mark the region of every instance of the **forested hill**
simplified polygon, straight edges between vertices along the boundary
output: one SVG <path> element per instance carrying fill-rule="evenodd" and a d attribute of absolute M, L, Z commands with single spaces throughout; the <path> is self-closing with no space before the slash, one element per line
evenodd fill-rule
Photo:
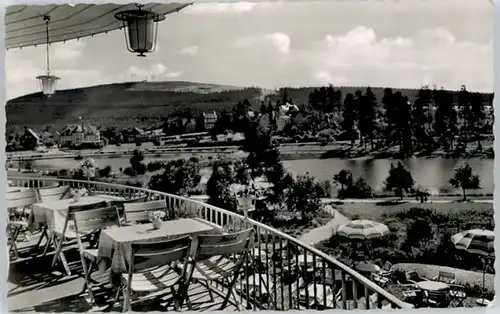
<path fill-rule="evenodd" d="M 230 110 L 238 101 L 248 99 L 257 110 L 260 106 L 260 102 L 266 94 L 275 100 L 282 99 L 283 89 L 274 95 L 272 91 L 254 87 L 239 87 L 187 82 L 141 82 L 137 83 L 123 83 L 57 91 L 51 98 L 47 99 L 40 93 L 30 94 L 8 101 L 6 106 L 7 124 L 7 132 L 27 126 L 36 130 L 40 130 L 50 125 L 52 129 L 59 129 L 70 123 L 75 123 L 80 116 L 87 121 L 98 126 L 125 128 L 133 126 L 144 127 L 160 124 L 163 118 L 185 108 L 189 108 L 196 112 L 226 109 Z M 296 104 L 304 104 L 308 102 L 310 93 L 320 87 L 305 87 L 303 88 L 286 88 L 287 98 L 291 98 Z M 413 103 L 419 89 L 392 89 L 396 91 L 400 91 Z M 347 93 L 353 93 L 357 90 L 365 91 L 367 87 L 333 87 L 340 90 L 343 99 Z M 382 99 L 384 88 L 371 88 L 378 101 Z M 485 104 L 492 104 L 493 95 L 489 94 L 484 96 Z"/>
<path fill-rule="evenodd" d="M 69 123 L 75 123 L 79 116 L 92 124 L 119 127 L 144 126 L 151 125 L 178 110 L 189 107 L 197 111 L 209 111 L 230 108 L 237 102 L 246 98 L 260 104 L 261 88 L 248 88 L 187 82 L 139 82 L 137 83 L 125 83 L 95 86 L 68 90 L 58 90 L 51 98 L 46 99 L 41 92 L 27 95 L 8 101 L 6 105 L 7 130 L 27 126 L 38 130 L 48 125 L 58 129 Z"/>

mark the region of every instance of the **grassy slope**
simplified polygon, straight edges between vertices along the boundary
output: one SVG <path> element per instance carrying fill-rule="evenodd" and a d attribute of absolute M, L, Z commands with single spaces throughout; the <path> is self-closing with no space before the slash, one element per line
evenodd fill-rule
<path fill-rule="evenodd" d="M 40 93 L 30 94 L 8 101 L 6 105 L 7 123 L 7 131 L 26 126 L 39 130 L 48 125 L 58 129 L 69 123 L 75 123 L 78 116 L 93 124 L 125 128 L 133 125 L 141 127 L 159 125 L 162 118 L 182 108 L 191 108 L 197 111 L 205 111 L 227 109 L 231 109 L 237 102 L 246 98 L 252 101 L 255 108 L 259 108 L 261 96 L 272 92 L 258 88 L 240 88 L 232 86 L 186 82 L 141 82 L 137 83 L 123 83 L 97 86 L 59 91 L 49 99 L 45 99 Z M 287 95 L 298 104 L 307 103 L 309 94 L 315 87 L 287 88 Z M 417 89 L 398 89 L 413 102 L 418 92 Z M 358 89 L 365 91 L 366 87 L 340 87 L 343 97 L 348 93 L 353 93 Z M 373 87 L 374 95 L 380 100 L 383 95 L 383 88 Z M 493 95 L 489 93 L 486 97 L 486 103 L 491 103 Z M 271 95 L 271 99 L 281 99 L 280 95 Z"/>

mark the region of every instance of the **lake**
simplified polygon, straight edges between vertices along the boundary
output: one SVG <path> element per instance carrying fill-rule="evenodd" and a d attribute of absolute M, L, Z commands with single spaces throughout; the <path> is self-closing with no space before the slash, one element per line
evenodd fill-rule
<path fill-rule="evenodd" d="M 344 168 L 351 171 L 355 178 L 363 177 L 373 189 L 378 190 L 383 189 L 383 183 L 387 176 L 391 164 L 398 161 L 386 159 L 304 159 L 300 160 L 288 160 L 283 162 L 286 169 L 295 175 L 308 172 L 318 180 L 332 180 L 334 175 Z M 416 183 L 429 189 L 431 193 L 436 193 L 441 189 L 450 189 L 448 181 L 453 172 L 453 169 L 467 161 L 481 178 L 482 193 L 492 193 L 494 188 L 494 159 L 470 159 L 466 160 L 438 158 L 412 158 L 402 162 L 410 169 Z M 72 159 L 50 159 L 33 161 L 33 169 L 53 170 L 64 168 L 69 169 L 74 168 L 79 161 Z M 129 157 L 119 157 L 115 158 L 103 157 L 93 158 L 99 167 L 111 166 L 114 171 L 118 171 L 120 167 L 125 168 L 129 166 Z M 179 156 L 172 155 L 171 157 L 146 157 L 145 162 L 162 159 L 166 160 L 179 158 Z"/>

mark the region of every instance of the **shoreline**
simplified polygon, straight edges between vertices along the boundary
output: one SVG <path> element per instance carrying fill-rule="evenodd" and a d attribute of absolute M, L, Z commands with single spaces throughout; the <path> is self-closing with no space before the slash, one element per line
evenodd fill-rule
<path fill-rule="evenodd" d="M 283 160 L 316 159 L 400 159 L 399 151 L 392 148 L 371 151 L 356 147 L 351 150 L 349 145 L 339 143 L 327 145 L 323 145 L 320 143 L 303 143 L 299 144 L 280 144 L 280 151 Z M 56 151 L 48 153 L 34 152 L 20 152 L 6 153 L 6 162 L 28 161 L 50 159 L 75 159 L 79 156 L 84 157 L 124 158 L 130 156 L 136 148 L 127 150 L 117 148 L 107 151 L 84 150 L 82 151 Z M 211 156 L 226 155 L 232 158 L 244 157 L 247 153 L 242 151 L 239 146 L 214 146 L 212 147 L 172 148 L 150 148 L 142 149 L 145 157 L 174 157 L 183 158 L 202 155 Z M 462 154 L 455 154 L 438 150 L 429 153 L 423 152 L 418 152 L 409 158 L 435 158 L 458 159 L 476 158 L 487 159 L 494 159 L 494 154 L 492 149 L 486 149 L 481 152 L 477 152 L 469 150 Z"/>

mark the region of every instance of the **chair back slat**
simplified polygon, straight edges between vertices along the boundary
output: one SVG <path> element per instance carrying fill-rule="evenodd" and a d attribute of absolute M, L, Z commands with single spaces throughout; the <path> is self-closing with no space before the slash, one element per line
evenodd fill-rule
<path fill-rule="evenodd" d="M 60 200 L 64 198 L 68 195 L 69 195 L 69 187 L 65 186 L 59 186 L 61 187 L 49 188 L 42 188 L 38 190 L 41 202 L 47 202 L 56 200 Z"/>
<path fill-rule="evenodd" d="M 149 268 L 157 266 L 162 266 L 174 261 L 179 261 L 188 257 L 191 244 L 191 237 L 184 237 L 175 239 L 163 241 L 144 243 L 132 243 L 131 258 L 133 265 L 129 271 L 137 272 Z"/>
<path fill-rule="evenodd" d="M 38 195 L 35 189 L 28 189 L 30 190 L 21 191 L 17 192 L 7 193 L 7 207 L 10 208 L 27 206 L 32 205 L 39 202 Z"/>
<path fill-rule="evenodd" d="M 453 273 L 442 271 L 440 271 L 438 277 L 438 281 L 444 282 L 447 283 L 451 283 L 454 279 L 455 281 L 455 274 Z"/>
<path fill-rule="evenodd" d="M 126 221 L 149 221 L 149 212 L 156 210 L 166 210 L 166 200 L 157 200 L 153 201 L 138 203 L 124 203 L 124 213 Z"/>
<path fill-rule="evenodd" d="M 101 201 L 97 202 L 88 204 L 80 205 L 70 205 L 68 209 L 68 213 L 72 214 L 71 213 L 83 211 L 90 210 L 107 207 L 107 202 L 105 201 Z"/>
<path fill-rule="evenodd" d="M 249 249 L 253 242 L 253 229 L 252 228 L 235 233 L 222 235 L 198 235 L 198 244 L 196 258 L 197 260 L 206 258 L 211 256 L 236 254 Z"/>
<path fill-rule="evenodd" d="M 124 205 L 130 203 L 136 203 L 145 202 L 149 196 L 145 195 L 137 198 L 136 198 L 124 200 L 113 200 L 109 202 L 110 206 L 116 206 L 118 212 L 120 216 L 120 218 L 124 216 L 123 211 L 124 213 Z"/>
<path fill-rule="evenodd" d="M 110 207 L 81 211 L 74 212 L 73 215 L 74 223 L 79 233 L 85 233 L 90 232 L 96 230 L 101 230 L 107 227 L 112 226 L 120 226 L 119 218 L 115 206 L 110 206 Z"/>

